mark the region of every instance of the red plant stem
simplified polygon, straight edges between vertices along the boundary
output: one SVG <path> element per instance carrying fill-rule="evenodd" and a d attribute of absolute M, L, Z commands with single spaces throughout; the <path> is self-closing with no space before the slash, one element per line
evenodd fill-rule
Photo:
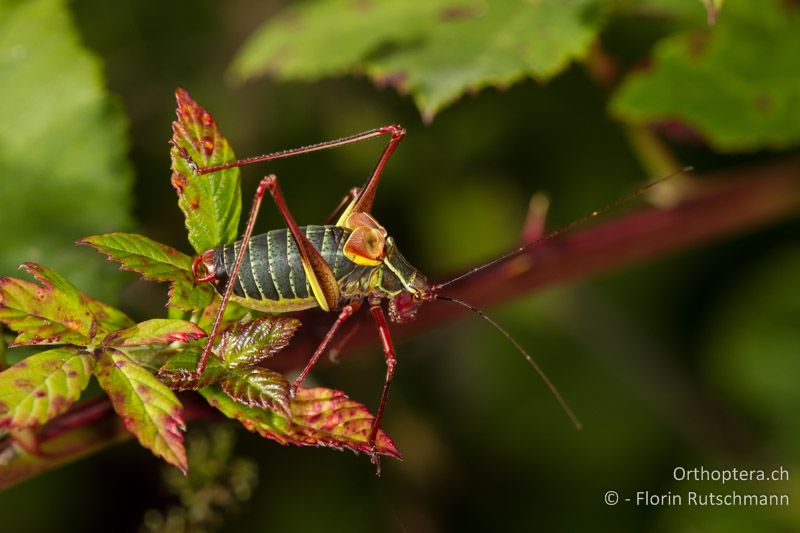
<path fill-rule="evenodd" d="M 41 455 L 33 455 L 15 450 L 12 436 L 0 437 L 0 458 L 11 458 L 6 462 L 0 463 L 0 489 L 6 488 L 34 476 L 101 450 L 113 444 L 128 440 L 132 435 L 124 427 L 107 397 L 101 397 L 80 402 L 72 406 L 68 412 L 44 425 L 37 435 Z M 225 419 L 220 413 L 211 407 L 196 395 L 180 394 L 184 409 L 185 420 L 208 419 Z"/>
<path fill-rule="evenodd" d="M 728 174 L 725 179 L 705 179 L 692 199 L 670 209 L 649 209 L 622 216 L 607 223 L 543 243 L 511 261 L 480 273 L 453 286 L 453 292 L 461 298 L 484 305 L 492 305 L 528 294 L 536 289 L 590 276 L 616 268 L 640 262 L 762 225 L 798 212 L 800 208 L 800 160 L 790 165 L 779 165 L 754 172 L 737 172 L 735 176 Z"/>
<path fill-rule="evenodd" d="M 84 401 L 77 405 L 72 409 L 63 415 L 53 420 L 42 428 L 39 434 L 40 441 L 45 441 L 52 440 L 78 427 L 87 426 L 116 416 L 110 403 L 105 396 Z"/>
<path fill-rule="evenodd" d="M 668 209 L 647 208 L 624 214 L 589 227 L 581 227 L 532 248 L 515 258 L 492 266 L 443 289 L 443 293 L 482 308 L 518 299 L 540 289 L 592 276 L 617 268 L 641 262 L 727 236 L 745 232 L 800 212 L 800 160 L 794 159 L 761 167 L 699 177 L 692 198 Z M 289 361 L 284 354 L 275 363 L 285 370 L 301 365 L 317 342 L 315 336 L 330 319 L 323 313 L 312 311 L 301 317 L 306 334 L 295 339 L 286 351 L 291 354 Z M 407 324 L 392 325 L 398 336 L 430 328 L 463 315 L 467 310 L 457 306 L 432 303 L 422 307 L 416 320 Z M 349 348 L 374 342 L 374 334 L 367 323 L 348 343 Z M 370 317 L 363 314 L 353 318 L 353 322 L 366 323 Z"/>
<path fill-rule="evenodd" d="M 445 293 L 481 307 L 490 306 L 525 296 L 537 289 L 587 277 L 726 236 L 747 231 L 798 213 L 800 209 L 800 160 L 795 159 L 766 166 L 701 178 L 690 200 L 668 209 L 649 208 L 622 215 L 595 226 L 580 228 L 532 248 L 511 260 L 497 264 L 448 287 Z M 19 454 L 0 468 L 0 489 L 108 446 L 129 436 L 111 408 L 107 398 L 78 403 L 66 414 L 49 423 L 40 431 L 39 438 L 44 457 Z M 329 313 L 309 312 L 303 314 L 304 334 L 296 336 L 287 350 L 290 356 L 283 355 L 275 361 L 284 369 L 301 367 L 327 330 L 330 320 Z M 465 312 L 457 306 L 429 305 L 422 309 L 418 319 L 410 324 L 393 326 L 399 335 L 436 326 Z M 192 396 L 183 395 L 186 420 L 214 417 L 216 412 L 202 401 Z M 356 333 L 348 347 L 374 341 L 374 334 L 368 326 Z M 11 437 L 0 440 L 0 458 L 12 447 Z M 368 320 L 370 316 L 363 314 L 354 320 Z"/>

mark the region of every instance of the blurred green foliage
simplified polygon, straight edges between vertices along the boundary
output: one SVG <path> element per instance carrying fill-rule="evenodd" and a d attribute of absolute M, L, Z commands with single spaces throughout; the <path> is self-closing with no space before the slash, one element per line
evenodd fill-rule
<path fill-rule="evenodd" d="M 231 426 L 216 426 L 192 430 L 187 439 L 187 452 L 190 463 L 197 466 L 186 476 L 172 468 L 164 468 L 163 475 L 167 491 L 178 499 L 177 505 L 172 505 L 164 511 L 152 509 L 145 513 L 141 531 L 151 533 L 203 532 L 217 530 L 224 522 L 225 513 L 238 509 L 241 502 L 249 500 L 258 482 L 258 466 L 251 460 L 234 456 L 235 433 Z"/>
<path fill-rule="evenodd" d="M 79 44 L 78 35 L 64 1 L 58 0 L 36 0 L 29 2 L 3 1 L 0 5 L 0 121 L 4 126 L 0 135 L 0 227 L 4 227 L 0 260 L 0 274 L 9 275 L 24 261 L 36 261 L 54 268 L 68 277 L 81 288 L 91 288 L 91 295 L 114 301 L 120 285 L 120 277 L 107 269 L 103 262 L 65 244 L 90 233 L 124 228 L 131 225 L 129 193 L 131 170 L 126 154 L 125 120 L 116 100 L 105 92 L 98 59 Z"/>
<path fill-rule="evenodd" d="M 599 26 L 599 16 L 590 12 L 593 0 L 547 0 L 536 2 L 522 2 L 517 0 L 475 1 L 431 0 L 362 2 L 358 0 L 329 0 L 298 4 L 260 29 L 246 45 L 234 63 L 234 74 L 246 79 L 262 72 L 285 79 L 318 79 L 322 76 L 347 72 L 363 72 L 379 83 L 393 85 L 412 94 L 420 110 L 428 119 L 468 91 L 475 92 L 487 86 L 507 86 L 529 76 L 544 82 L 564 69 L 572 59 L 584 57 Z"/>
<path fill-rule="evenodd" d="M 729 152 L 767 148 L 778 149 L 797 145 L 800 139 L 800 70 L 797 66 L 797 58 L 800 53 L 800 14 L 779 0 L 743 0 L 729 5 L 713 31 L 691 29 L 664 40 L 655 48 L 652 68 L 630 79 L 616 96 L 613 105 L 616 114 L 626 120 L 640 122 L 663 120 L 679 120 L 697 129 L 701 135 L 720 149 Z"/>
<path fill-rule="evenodd" d="M 241 156 L 308 144 L 388 123 L 401 123 L 410 131 L 385 173 L 374 211 L 412 262 L 431 277 L 485 260 L 516 243 L 530 195 L 545 189 L 553 200 L 549 226 L 558 227 L 634 188 L 644 176 L 623 124 L 608 115 L 609 99 L 618 119 L 676 121 L 701 133 L 700 138 L 662 137 L 666 149 L 701 172 L 758 165 L 795 152 L 798 143 L 793 106 L 800 67 L 794 62 L 796 6 L 790 2 L 725 2 L 714 26 L 708 26 L 703 3 L 691 0 L 596 2 L 534 2 L 519 9 L 560 10 L 541 31 L 533 20 L 527 41 L 538 55 L 551 30 L 560 44 L 532 63 L 523 51 L 483 69 L 469 63 L 478 49 L 498 53 L 525 38 L 498 21 L 514 2 L 486 2 L 447 23 L 430 20 L 440 2 L 413 12 L 394 2 L 395 18 L 373 19 L 335 6 L 385 6 L 369 2 L 308 2 L 287 7 L 307 18 L 278 15 L 288 3 L 239 0 L 182 5 L 144 0 L 77 0 L 71 5 L 84 49 L 71 38 L 56 50 L 86 59 L 86 47 L 103 59 L 109 92 L 121 101 L 131 124 L 126 142 L 120 120 L 98 112 L 110 108 L 93 66 L 78 89 L 60 80 L 86 71 L 51 52 L 33 52 L 69 29 L 60 1 L 0 2 L 0 27 L 6 27 L 16 14 L 40 9 L 41 26 L 32 25 L 12 42 L 9 31 L 0 32 L 0 114 L 4 126 L 0 146 L 0 257 L 5 270 L 25 260 L 40 260 L 59 269 L 90 294 L 104 297 L 116 268 L 107 264 L 99 276 L 87 266 L 95 254 L 69 245 L 74 238 L 127 225 L 129 198 L 92 195 L 125 190 L 127 141 L 136 172 L 132 208 L 146 235 L 188 251 L 182 219 L 170 182 L 168 147 L 175 85 L 185 86 L 212 112 Z M 497 333 L 467 319 L 398 344 L 399 367 L 384 426 L 404 454 L 404 462 L 387 462 L 378 480 L 367 461 L 329 451 L 279 447 L 242 431 L 238 450 L 258 461 L 261 482 L 252 499 L 227 525 L 228 531 L 325 529 L 333 531 L 544 530 L 753 531 L 796 530 L 800 520 L 792 509 L 605 506 L 602 499 L 606 490 L 660 492 L 722 487 L 673 481 L 674 466 L 786 468 L 796 477 L 797 346 L 796 257 L 798 225 L 795 221 L 565 288 L 550 290 L 495 312 L 499 320 L 532 352 L 582 417 L 586 428 L 576 435 L 541 384 Z M 169 497 L 156 492 L 159 464 L 131 443 L 31 481 L 0 495 L 3 520 L 37 530 L 72 528 L 138 529 L 145 509 L 164 508 Z M 377 142 L 243 170 L 244 196 L 249 199 L 261 174 L 278 173 L 290 206 L 301 223 L 321 221 L 349 187 L 364 181 L 381 150 Z M 315 372 L 318 383 L 347 391 L 352 398 L 374 406 L 385 369 L 377 347 Z M 139 283 L 121 293 L 121 306 L 137 318 L 160 316 L 166 297 L 162 286 Z M 440 112 L 426 125 L 409 99 L 345 73 L 388 74 L 408 68 L 407 87 L 424 113 Z M 592 40 L 615 61 L 623 91 L 599 85 L 586 71 L 597 72 Z M 243 60 L 265 34 L 284 44 L 285 64 L 264 65 L 271 51 L 242 71 Z M 41 106 L 86 94 L 88 111 L 50 123 Z M 42 58 L 44 72 L 24 85 L 14 43 L 29 42 L 26 58 Z M 749 483 L 733 487 L 742 491 L 800 494 L 796 479 L 785 483 Z M 263 70 L 289 81 L 252 81 L 232 87 L 225 82 L 224 72 L 252 75 Z M 54 194 L 70 212 L 42 205 L 67 168 L 68 185 Z M 19 133 L 34 127 L 44 137 L 9 153 Z M 278 227 L 281 219 L 266 206 L 258 228 Z M 311 20 L 317 27 L 314 40 L 291 22 Z M 470 97 L 453 103 L 464 90 L 496 85 Z M 704 45 L 687 53 L 687 41 Z"/>

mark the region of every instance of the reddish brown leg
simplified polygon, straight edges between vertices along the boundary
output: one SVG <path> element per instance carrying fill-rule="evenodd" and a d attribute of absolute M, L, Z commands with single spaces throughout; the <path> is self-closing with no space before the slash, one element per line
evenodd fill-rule
<path fill-rule="evenodd" d="M 381 470 L 379 455 L 376 450 L 376 439 L 388 396 L 389 389 L 395 373 L 396 361 L 395 351 L 392 342 L 389 329 L 383 312 L 379 302 L 370 304 L 370 309 L 377 326 L 386 361 L 387 370 L 379 407 L 373 422 L 369 436 L 368 443 L 371 449 L 371 459 L 376 468 L 378 476 Z"/>
<path fill-rule="evenodd" d="M 209 167 L 199 169 L 194 161 L 188 160 L 189 164 L 193 166 L 196 172 L 200 174 L 205 174 L 235 167 L 239 167 L 298 155 L 343 146 L 387 134 L 391 134 L 393 140 L 398 134 L 401 138 L 406 132 L 401 126 L 395 125 L 388 125 L 338 139 L 317 143 L 312 145 L 274 152 Z"/>
<path fill-rule="evenodd" d="M 246 253 L 249 242 L 260 207 L 265 193 L 268 188 L 270 183 L 276 180 L 275 175 L 269 175 L 261 180 L 255 194 L 247 224 L 243 237 L 242 244 L 235 260 L 228 283 L 224 292 L 210 333 L 202 354 L 195 371 L 198 376 L 203 373 L 212 349 L 213 343 L 217 336 L 226 307 L 232 293 L 242 261 Z"/>
<path fill-rule="evenodd" d="M 288 209 L 276 178 L 274 176 L 267 184 L 274 201 L 286 223 L 292 235 L 299 250 L 304 267 L 314 295 L 321 308 L 326 311 L 333 310 L 338 303 L 339 295 L 339 286 L 330 266 L 302 232 Z"/>
<path fill-rule="evenodd" d="M 349 330 L 342 336 L 337 341 L 328 351 L 328 358 L 332 363 L 336 363 L 339 361 L 339 357 L 349 341 L 353 338 L 360 328 L 362 322 L 356 322 L 351 325 Z"/>
<path fill-rule="evenodd" d="M 398 125 L 388 125 L 338 139 L 307 146 L 261 155 L 206 168 L 198 168 L 195 162 L 189 158 L 188 161 L 198 174 L 206 174 L 230 168 L 249 165 L 342 146 L 358 142 L 383 135 L 389 134 L 391 138 L 369 178 L 354 203 L 350 212 L 370 212 L 374 199 L 377 186 L 380 180 L 380 176 L 388 160 L 405 134 L 405 129 Z"/>
<path fill-rule="evenodd" d="M 529 203 L 529 207 L 522 233 L 521 244 L 525 245 L 536 242 L 544 236 L 546 232 L 546 219 L 549 206 L 549 198 L 543 193 L 540 192 L 533 195 Z"/>
<path fill-rule="evenodd" d="M 343 323 L 359 309 L 361 303 L 357 301 L 344 307 L 341 311 L 337 319 L 328 331 L 304 369 L 296 379 L 291 388 L 291 392 L 293 396 L 321 356 L 325 352 L 334 336 Z"/>
<path fill-rule="evenodd" d="M 382 133 L 390 133 L 391 137 L 389 142 L 359 196 L 354 202 L 353 208 L 348 211 L 352 212 L 363 212 L 370 213 L 382 172 L 388 160 L 406 134 L 405 129 L 396 125 L 381 128 Z"/>
<path fill-rule="evenodd" d="M 325 220 L 324 224 L 327 225 L 335 221 L 338 216 L 361 194 L 362 189 L 359 187 L 352 187 L 348 193 L 341 201 L 330 215 Z"/>

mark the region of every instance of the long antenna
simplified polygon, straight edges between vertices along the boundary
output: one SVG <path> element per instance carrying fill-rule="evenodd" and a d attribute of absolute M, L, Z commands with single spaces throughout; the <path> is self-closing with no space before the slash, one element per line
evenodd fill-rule
<path fill-rule="evenodd" d="M 664 177 L 660 178 L 645 185 L 639 189 L 620 198 L 602 208 L 575 220 L 569 224 L 557 229 L 530 243 L 524 245 L 506 254 L 468 271 L 450 280 L 444 282 L 433 287 L 436 291 L 440 289 L 499 263 L 517 256 L 529 249 L 539 245 L 558 236 L 568 232 L 592 219 L 617 208 L 623 204 L 628 202 L 638 197 L 654 187 L 664 182 L 681 173 L 692 171 L 693 167 L 687 166 Z"/>
<path fill-rule="evenodd" d="M 436 299 L 455 303 L 471 310 L 490 323 L 496 329 L 508 340 L 512 343 L 517 350 L 524 356 L 527 361 L 544 382 L 558 402 L 563 410 L 570 419 L 577 430 L 582 429 L 582 424 L 575 414 L 558 389 L 534 360 L 528 353 L 510 334 L 495 321 L 479 309 L 463 301 L 450 297 L 436 294 Z"/>

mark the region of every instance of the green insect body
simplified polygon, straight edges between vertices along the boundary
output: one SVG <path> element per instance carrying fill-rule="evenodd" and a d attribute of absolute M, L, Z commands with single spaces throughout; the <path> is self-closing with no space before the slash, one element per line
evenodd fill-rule
<path fill-rule="evenodd" d="M 266 312 L 277 313 L 297 311 L 319 306 L 304 268 L 299 250 L 287 227 L 251 237 L 235 282 L 231 299 L 248 308 Z M 404 291 L 425 291 L 426 278 L 401 255 L 390 236 L 386 238 L 383 259 L 376 265 L 365 265 L 354 262 L 345 254 L 344 247 L 353 231 L 343 227 L 331 225 L 312 225 L 299 228 L 330 267 L 339 287 L 339 300 L 337 308 L 353 301 L 374 298 L 389 299 Z M 242 240 L 232 244 L 220 246 L 204 254 L 206 270 L 213 272 L 215 288 L 222 294 L 225 290 L 237 255 L 241 247 Z"/>
<path fill-rule="evenodd" d="M 353 189 L 334 213 L 339 215 L 336 225 L 299 226 L 289 211 L 275 176 L 267 176 L 259 183 L 242 240 L 208 250 L 195 258 L 192 268 L 196 283 L 211 282 L 222 297 L 209 337 L 195 371 L 198 376 L 202 374 L 221 326 L 226 304 L 229 299 L 254 310 L 273 313 L 291 312 L 317 307 L 325 311 L 338 311 L 338 316 L 291 387 L 293 394 L 319 359 L 329 348 L 332 339 L 343 323 L 357 311 L 365 301 L 378 329 L 387 367 L 380 403 L 366 440 L 367 450 L 380 473 L 380 465 L 376 441 L 389 390 L 395 371 L 396 357 L 382 305 L 387 299 L 389 317 L 394 323 L 414 320 L 419 304 L 436 300 L 450 301 L 474 311 L 509 339 L 543 379 L 578 428 L 580 423 L 553 385 L 521 346 L 495 322 L 478 309 L 457 299 L 439 294 L 440 289 L 462 278 L 461 276 L 442 284 L 428 285 L 426 278 L 404 258 L 387 232 L 370 214 L 380 176 L 387 161 L 406 133 L 402 126 L 390 125 L 339 139 L 222 164 L 214 167 L 200 168 L 189 158 L 189 162 L 198 175 L 340 146 L 388 134 L 390 139 L 364 188 Z M 262 199 L 268 192 L 288 227 L 253 236 L 252 232 Z M 518 255 L 531 245 L 527 246 L 465 274 L 470 275 L 491 265 Z M 544 239 L 557 235 L 557 230 Z"/>

